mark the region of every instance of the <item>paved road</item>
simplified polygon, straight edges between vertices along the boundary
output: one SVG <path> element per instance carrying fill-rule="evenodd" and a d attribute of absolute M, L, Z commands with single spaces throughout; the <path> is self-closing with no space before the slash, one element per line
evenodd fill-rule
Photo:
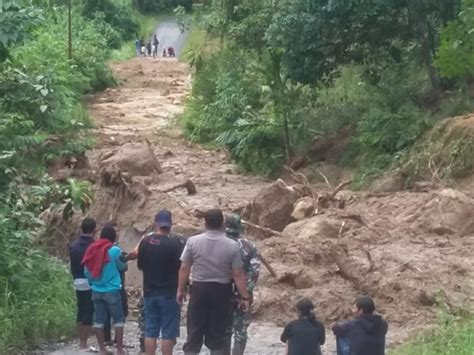
<path fill-rule="evenodd" d="M 160 56 L 164 48 L 173 47 L 177 56 L 180 54 L 184 47 L 188 34 L 188 32 L 181 33 L 181 32 L 175 20 L 169 19 L 161 22 L 155 30 L 154 34 L 156 34 L 160 43 L 158 47 L 158 52 Z"/>

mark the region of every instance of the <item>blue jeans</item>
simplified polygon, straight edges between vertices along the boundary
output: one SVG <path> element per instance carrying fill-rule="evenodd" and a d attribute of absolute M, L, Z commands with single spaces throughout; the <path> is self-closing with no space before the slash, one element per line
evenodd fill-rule
<path fill-rule="evenodd" d="M 124 317 L 122 301 L 121 291 L 119 290 L 115 292 L 107 292 L 103 293 L 99 292 L 92 292 L 92 298 L 94 305 L 94 328 L 103 329 L 107 318 L 107 310 L 110 314 L 115 328 L 119 328 L 124 326 Z"/>
<path fill-rule="evenodd" d="M 176 298 L 174 292 L 172 293 L 162 294 L 158 293 L 154 295 L 145 297 L 144 299 L 145 307 L 145 334 L 147 338 L 159 338 L 161 332 L 161 338 L 164 340 L 173 340 L 179 337 L 180 327 L 180 305 L 176 302 Z"/>
<path fill-rule="evenodd" d="M 336 343 L 337 351 L 337 355 L 350 355 L 350 343 L 348 338 L 340 337 L 336 337 Z"/>

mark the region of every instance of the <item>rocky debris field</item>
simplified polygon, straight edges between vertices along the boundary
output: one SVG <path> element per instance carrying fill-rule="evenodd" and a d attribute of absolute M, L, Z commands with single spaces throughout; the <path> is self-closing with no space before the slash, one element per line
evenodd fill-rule
<path fill-rule="evenodd" d="M 452 310 L 462 307 L 472 309 L 474 293 L 473 224 L 474 200 L 470 190 L 462 191 L 428 185 L 417 190 L 385 193 L 354 192 L 346 190 L 349 180 L 336 187 L 310 184 L 303 174 L 290 170 L 284 179 L 273 182 L 239 173 L 224 151 L 210 150 L 194 145 L 183 138 L 177 119 L 190 86 L 188 67 L 174 59 L 137 59 L 111 65 L 121 84 L 94 97 L 89 106 L 95 125 L 96 148 L 84 156 L 64 158 L 53 163 L 49 171 L 57 181 L 79 176 L 94 183 L 95 198 L 89 214 L 102 223 L 116 219 L 121 229 L 121 244 L 124 250 L 132 249 L 159 209 L 166 208 L 173 212 L 177 231 L 188 235 L 202 229 L 202 212 L 211 207 L 220 207 L 226 212 L 239 211 L 248 223 L 247 235 L 256 241 L 262 254 L 276 272 L 276 278 L 263 268 L 254 309 L 258 321 L 253 328 L 249 354 L 283 354 L 284 350 L 278 341 L 282 326 L 295 316 L 294 305 L 300 297 L 309 297 L 315 301 L 318 315 L 327 325 L 350 316 L 350 307 L 357 294 L 368 293 L 375 298 L 378 309 L 390 323 L 390 343 L 399 343 L 415 332 L 425 329 L 436 322 L 436 310 L 441 306 Z M 77 215 L 67 224 L 52 211 L 44 216 L 52 227 L 51 232 L 55 237 L 54 250 L 61 255 L 70 239 L 75 235 L 81 216 Z M 142 277 L 132 263 L 127 280 L 130 294 L 137 296 Z M 57 350 L 53 354 L 74 354 L 74 348 L 67 347 Z M 134 326 L 132 322 L 126 337 L 133 343 Z M 331 354 L 333 347 L 330 342 L 326 351 Z"/>

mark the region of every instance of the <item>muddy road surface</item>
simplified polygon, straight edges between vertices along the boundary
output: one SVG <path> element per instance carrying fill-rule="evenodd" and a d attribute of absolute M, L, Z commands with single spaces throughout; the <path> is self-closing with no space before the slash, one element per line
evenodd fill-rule
<path fill-rule="evenodd" d="M 185 31 L 181 32 L 174 20 L 170 19 L 160 22 L 154 33 L 157 37 L 160 42 L 158 48 L 158 53 L 160 56 L 164 48 L 173 47 L 177 56 L 180 55 L 184 47 L 188 33 Z"/>
<path fill-rule="evenodd" d="M 299 298 L 308 297 L 315 302 L 318 315 L 327 326 L 351 316 L 350 308 L 356 296 L 366 292 L 375 298 L 377 309 L 389 322 L 388 345 L 398 344 L 436 324 L 439 307 L 453 311 L 463 308 L 474 312 L 474 261 L 472 257 L 474 249 L 474 188 L 451 189 L 441 184 L 421 184 L 411 191 L 387 191 L 355 192 L 332 186 L 310 184 L 304 175 L 293 172 L 276 182 L 241 174 L 231 162 L 225 151 L 207 149 L 191 143 L 184 138 L 178 119 L 184 108 L 184 102 L 190 90 L 189 67 L 174 58 L 137 58 L 110 65 L 121 84 L 97 95 L 90 102 L 89 109 L 95 123 L 94 135 L 97 141 L 95 149 L 87 154 L 88 165 L 82 176 L 90 175 L 94 182 L 95 198 L 89 214 L 101 223 L 116 220 L 120 228 L 120 243 L 126 252 L 135 246 L 159 209 L 166 208 L 173 212 L 176 232 L 189 235 L 203 228 L 202 211 L 212 208 L 241 212 L 247 220 L 278 232 L 271 233 L 256 229 L 248 230 L 250 237 L 256 240 L 262 254 L 275 269 L 277 277 L 273 277 L 263 268 L 255 296 L 254 309 L 256 320 L 252 326 L 248 354 L 284 354 L 284 348 L 279 341 L 282 326 L 295 317 L 294 306 Z M 130 353 L 137 353 L 135 299 L 140 294 L 141 276 L 135 264 L 130 263 L 127 284 L 132 315 L 127 325 L 127 342 L 132 346 Z M 175 24 L 165 21 L 158 29 L 159 40 L 165 46 L 171 43 L 179 52 L 183 38 Z M 324 355 L 334 354 L 334 337 L 328 332 Z M 75 354 L 74 347 L 62 346 L 46 354 Z"/>
<path fill-rule="evenodd" d="M 95 125 L 94 134 L 97 141 L 95 149 L 87 154 L 91 169 L 97 176 L 109 169 L 112 175 L 120 170 L 121 176 L 130 177 L 130 185 L 143 187 L 134 195 L 128 191 L 122 196 L 120 191 L 124 186 L 99 180 L 95 186 L 95 201 L 89 214 L 102 223 L 112 219 L 118 222 L 120 229 L 120 244 L 124 250 L 131 250 L 139 240 L 141 234 L 153 220 L 153 216 L 159 209 L 166 208 L 173 212 L 175 230 L 187 234 L 203 228 L 202 220 L 196 212 L 216 207 L 228 210 L 237 210 L 244 207 L 268 181 L 261 178 L 239 174 L 236 167 L 230 162 L 226 153 L 218 150 L 208 150 L 193 144 L 184 139 L 177 120 L 183 111 L 184 101 L 190 90 L 190 76 L 187 65 L 174 58 L 135 58 L 128 61 L 110 64 L 120 83 L 119 87 L 109 89 L 93 98 L 88 106 Z M 255 323 L 251 329 L 251 339 L 248 346 L 248 354 L 284 354 L 284 347 L 279 341 L 282 329 L 270 323 Z M 130 345 L 129 354 L 139 353 L 135 305 L 142 281 L 135 264 L 131 262 L 127 276 L 127 288 L 131 296 L 131 316 L 126 327 L 126 343 Z M 182 49 L 186 35 L 181 33 L 173 21 L 164 21 L 156 30 L 161 46 L 173 46 L 178 54 Z M 76 344 L 59 344 L 48 350 L 38 351 L 34 354 L 74 355 L 79 353 Z M 162 192 L 186 180 L 192 181 L 197 190 L 196 194 L 188 194 L 185 188 L 167 192 Z M 144 146 L 149 147 L 156 161 L 142 160 L 136 154 Z M 148 173 L 146 164 L 159 164 L 160 168 Z M 176 353 L 181 354 L 182 344 L 185 338 L 181 336 Z M 92 345 L 96 342 L 92 336 Z"/>

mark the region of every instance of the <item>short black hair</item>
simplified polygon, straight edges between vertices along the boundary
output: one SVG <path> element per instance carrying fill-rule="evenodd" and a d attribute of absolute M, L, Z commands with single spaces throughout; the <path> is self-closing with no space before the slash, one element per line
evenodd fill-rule
<path fill-rule="evenodd" d="M 313 302 L 309 299 L 307 298 L 303 298 L 297 302 L 296 307 L 301 313 L 304 316 L 310 316 L 312 311 L 314 311 L 314 306 Z"/>
<path fill-rule="evenodd" d="M 112 227 L 116 228 L 118 225 L 116 221 L 112 220 L 110 221 L 106 223 L 105 223 L 104 227 Z"/>
<path fill-rule="evenodd" d="M 115 243 L 117 237 L 116 232 L 114 228 L 109 226 L 110 227 L 104 227 L 101 231 L 100 235 L 100 239 L 106 239 L 113 243 Z"/>
<path fill-rule="evenodd" d="M 87 217 L 82 221 L 81 226 L 82 233 L 86 234 L 90 234 L 94 232 L 96 228 L 96 222 L 94 219 Z"/>
<path fill-rule="evenodd" d="M 208 229 L 215 230 L 221 229 L 223 225 L 224 219 L 224 217 L 222 211 L 218 209 L 210 209 L 212 210 L 208 210 L 205 214 L 205 222 Z"/>
<path fill-rule="evenodd" d="M 375 304 L 373 300 L 368 296 L 361 296 L 356 299 L 355 304 L 358 310 L 362 310 L 364 315 L 365 314 L 373 314 L 375 310 Z"/>

